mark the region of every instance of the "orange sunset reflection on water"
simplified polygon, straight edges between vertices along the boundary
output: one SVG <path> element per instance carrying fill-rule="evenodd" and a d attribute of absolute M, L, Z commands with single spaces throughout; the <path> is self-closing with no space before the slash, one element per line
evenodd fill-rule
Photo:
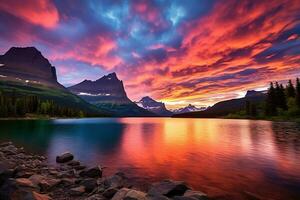
<path fill-rule="evenodd" d="M 109 175 L 118 171 L 122 171 L 136 183 L 148 187 L 145 183 L 168 179 L 181 180 L 185 181 L 195 189 L 203 191 L 214 197 L 222 196 L 223 199 L 244 199 L 251 193 L 263 199 L 279 200 L 284 199 L 300 199 L 300 124 L 249 120 L 201 119 L 146 118 L 140 118 L 96 119 L 60 119 L 49 121 L 0 121 L 1 133 L 0 140 L 10 140 L 30 151 L 47 155 L 51 163 L 55 164 L 55 157 L 62 152 L 71 151 L 78 160 L 87 165 L 93 166 L 99 164 L 105 167 L 104 174 Z"/>
<path fill-rule="evenodd" d="M 290 141 L 275 134 L 283 134 L 274 132 L 272 122 L 261 121 L 209 119 L 196 120 L 176 119 L 144 119 L 136 123 L 134 119 L 121 119 L 119 123 L 128 124 L 124 130 L 124 136 L 121 141 L 120 148 L 114 160 L 118 160 L 134 167 L 133 176 L 148 176 L 150 180 L 157 180 L 161 178 L 170 178 L 178 180 L 185 180 L 194 187 L 202 190 L 212 195 L 227 195 L 229 193 L 237 198 L 248 192 L 267 197 L 275 197 L 286 193 L 285 189 L 280 185 L 272 184 L 272 178 L 288 179 L 290 178 L 300 183 L 300 160 L 298 159 L 300 148 L 293 145 L 299 145 L 300 137 L 299 133 Z M 274 190 L 277 194 L 274 196 Z"/>

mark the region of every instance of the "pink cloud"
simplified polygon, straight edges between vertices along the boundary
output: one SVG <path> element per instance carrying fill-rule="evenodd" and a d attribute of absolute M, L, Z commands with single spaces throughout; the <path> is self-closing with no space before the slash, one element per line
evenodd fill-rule
<path fill-rule="evenodd" d="M 37 0 L 39 1 L 32 0 L 22 1 L 18 0 L 14 1 L 10 0 L 5 0 L 0 2 L 0 10 L 1 10 L 17 17 L 21 18 L 26 21 L 33 24 L 42 26 L 46 28 L 52 28 L 56 26 L 59 20 L 59 14 L 55 6 L 51 1 L 47 0 Z"/>

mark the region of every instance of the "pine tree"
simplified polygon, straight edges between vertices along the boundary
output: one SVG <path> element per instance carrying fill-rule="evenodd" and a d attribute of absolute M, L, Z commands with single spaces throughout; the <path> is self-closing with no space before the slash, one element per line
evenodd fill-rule
<path fill-rule="evenodd" d="M 275 115 L 277 114 L 276 103 L 276 92 L 273 84 L 271 81 L 270 86 L 267 93 L 266 104 L 265 109 L 266 115 L 273 116 L 271 115 Z"/>
<path fill-rule="evenodd" d="M 300 82 L 299 78 L 297 78 L 296 83 L 296 102 L 298 107 L 300 108 Z"/>
<path fill-rule="evenodd" d="M 279 98 L 278 102 L 279 100 L 279 106 L 278 104 L 279 108 L 280 108 L 284 110 L 287 110 L 288 109 L 286 96 L 285 94 L 285 90 L 282 84 L 280 84 L 278 94 Z"/>
<path fill-rule="evenodd" d="M 286 94 L 288 98 L 292 98 L 290 97 L 294 98 L 296 94 L 294 85 L 293 84 L 291 80 L 290 81 L 289 79 L 288 84 L 286 87 Z"/>

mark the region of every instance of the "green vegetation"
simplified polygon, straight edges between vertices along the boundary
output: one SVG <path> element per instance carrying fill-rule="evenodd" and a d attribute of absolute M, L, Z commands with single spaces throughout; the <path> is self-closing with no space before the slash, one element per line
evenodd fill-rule
<path fill-rule="evenodd" d="M 43 86 L 38 84 L 34 85 L 27 85 L 12 81 L 8 82 L 9 81 L 3 82 L 3 80 L 0 84 L 0 118 L 11 117 L 28 117 L 33 118 L 56 117 L 90 117 L 109 116 L 108 112 L 105 112 L 86 102 L 80 98 L 74 95 L 63 89 L 53 88 Z"/>
<path fill-rule="evenodd" d="M 52 100 L 42 100 L 35 96 L 30 96 L 18 97 L 14 94 L 8 96 L 0 92 L 0 117 L 4 118 L 7 117 L 17 117 L 34 116 L 38 116 L 61 117 L 83 117 L 87 115 L 84 111 L 68 107 L 59 106 Z"/>
<path fill-rule="evenodd" d="M 300 121 L 300 81 L 298 77 L 296 80 L 296 85 L 295 87 L 290 79 L 288 83 L 285 87 L 277 82 L 273 83 L 271 81 L 267 94 L 265 102 L 257 103 L 253 103 L 249 101 L 246 101 L 245 109 L 241 111 L 227 115 L 226 118 L 241 118 L 260 119 L 277 120 L 296 121 Z"/>

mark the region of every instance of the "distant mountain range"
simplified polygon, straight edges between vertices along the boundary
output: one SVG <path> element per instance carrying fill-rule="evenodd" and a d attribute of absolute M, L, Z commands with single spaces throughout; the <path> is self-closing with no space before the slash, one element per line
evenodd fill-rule
<path fill-rule="evenodd" d="M 246 102 L 248 101 L 252 103 L 260 103 L 264 101 L 266 97 L 266 93 L 252 90 L 251 90 L 246 93 L 245 97 L 241 98 L 228 100 L 219 102 L 203 111 L 185 113 L 173 115 L 173 117 L 177 117 L 204 118 L 212 118 L 225 116 L 232 113 L 240 111 L 244 109 L 245 109 Z"/>
<path fill-rule="evenodd" d="M 111 112 L 117 116 L 156 116 L 155 114 L 138 106 L 128 98 L 124 88 L 123 82 L 117 78 L 116 73 L 111 73 L 95 81 L 87 80 L 82 81 L 82 82 L 68 88 L 72 93 L 77 95 L 86 101 L 110 112 Z"/>
<path fill-rule="evenodd" d="M 190 104 L 187 106 L 182 108 L 171 110 L 174 114 L 179 114 L 193 112 L 202 111 L 208 108 L 206 107 L 197 107 L 191 104 Z"/>
<path fill-rule="evenodd" d="M 139 101 L 135 103 L 139 106 L 143 108 L 160 116 L 171 116 L 174 114 L 171 111 L 167 110 L 164 103 L 155 101 L 155 100 L 148 96 L 144 97 Z"/>
<path fill-rule="evenodd" d="M 79 109 L 91 114 L 99 116 L 109 116 L 110 114 L 86 102 L 77 96 L 69 92 L 65 87 L 58 83 L 56 73 L 55 67 L 51 65 L 49 61 L 34 47 L 27 47 L 23 48 L 13 47 L 4 54 L 0 56 L 0 90 L 6 94 L 15 94 L 19 96 L 24 96 L 33 95 L 38 97 L 43 100 L 51 100 L 59 105 Z"/>

